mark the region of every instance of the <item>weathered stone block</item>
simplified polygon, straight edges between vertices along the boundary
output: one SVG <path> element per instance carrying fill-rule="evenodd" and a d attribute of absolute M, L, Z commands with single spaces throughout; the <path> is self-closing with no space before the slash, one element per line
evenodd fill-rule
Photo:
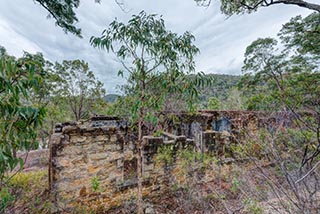
<path fill-rule="evenodd" d="M 106 140 L 107 137 L 108 139 L 108 136 L 104 135 L 96 135 L 98 136 L 93 136 L 92 139 L 93 141 L 98 142 L 102 142 Z"/>
<path fill-rule="evenodd" d="M 70 138 L 70 143 L 83 143 L 87 141 L 87 136 L 81 135 L 71 135 Z"/>
<path fill-rule="evenodd" d="M 56 166 L 59 167 L 59 166 L 66 167 L 71 167 L 71 160 L 68 158 L 62 158 L 64 159 L 60 159 L 59 162 L 58 160 Z"/>
<path fill-rule="evenodd" d="M 110 157 L 111 156 L 107 153 L 101 152 L 102 153 L 98 153 L 88 154 L 88 158 L 93 161 L 97 161 L 106 159 Z"/>
<path fill-rule="evenodd" d="M 117 135 L 111 135 L 110 138 L 110 142 L 112 143 L 116 143 L 118 139 Z"/>
<path fill-rule="evenodd" d="M 63 150 L 62 150 L 60 154 L 66 156 L 77 156 L 82 154 L 83 153 L 83 149 L 79 146 L 65 146 Z"/>
<path fill-rule="evenodd" d="M 153 164 L 146 164 L 143 166 L 143 170 L 144 172 L 149 171 L 153 171 L 155 169 L 155 165 Z"/>

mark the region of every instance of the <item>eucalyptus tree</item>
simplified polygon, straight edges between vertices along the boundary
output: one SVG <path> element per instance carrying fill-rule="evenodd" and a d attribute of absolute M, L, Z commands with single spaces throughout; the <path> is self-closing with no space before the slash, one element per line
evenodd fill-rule
<path fill-rule="evenodd" d="M 318 21 L 320 17 L 320 13 L 314 13 L 303 19 L 299 16 L 292 19 L 288 23 L 284 25 L 279 34 L 280 40 L 270 38 L 258 39 L 248 46 L 246 50 L 243 70 L 245 74 L 243 81 L 246 87 L 254 89 L 253 98 L 248 100 L 256 104 L 260 107 L 264 101 L 264 108 L 273 112 L 278 110 L 285 109 L 282 113 L 279 112 L 276 118 L 281 124 L 279 128 L 272 128 L 269 133 L 271 137 L 267 140 L 266 153 L 270 153 L 280 168 L 287 186 L 287 195 L 293 195 L 288 198 L 295 213 L 313 213 L 320 209 L 318 205 L 314 203 L 317 199 L 313 193 L 319 191 L 319 174 L 315 171 L 319 164 L 320 150 L 320 74 L 319 59 L 320 55 L 319 46 L 320 38 Z M 286 126 L 288 118 L 291 124 L 294 123 L 294 130 L 287 127 L 285 130 L 282 125 Z"/>
<path fill-rule="evenodd" d="M 291 87 L 291 95 L 294 91 L 298 92 L 298 90 L 293 90 L 294 85 L 288 81 L 291 78 L 300 76 L 300 80 L 303 81 L 303 76 L 313 76 L 317 77 L 320 67 L 320 51 L 319 47 L 320 43 L 320 26 L 319 28 L 320 13 L 313 13 L 303 19 L 299 16 L 292 18 L 288 23 L 284 24 L 278 35 L 280 39 L 279 41 L 273 38 L 260 38 L 254 41 L 246 48 L 244 64 L 242 68 L 245 75 L 240 82 L 256 94 L 264 93 L 264 98 L 267 93 L 270 97 L 265 99 L 269 102 L 271 98 L 279 104 L 289 107 L 283 100 L 292 104 L 293 100 L 297 100 L 298 96 L 290 96 L 290 101 L 287 99 L 279 99 L 280 92 L 287 96 Z M 306 77 L 305 81 L 312 80 Z M 275 109 L 275 105 L 271 108 Z"/>
<path fill-rule="evenodd" d="M 294 104 L 294 109 L 298 109 L 298 103 L 303 103 L 299 98 L 303 98 L 298 94 L 303 92 L 296 89 L 300 88 L 292 82 L 293 78 L 297 78 L 301 81 L 310 81 L 309 76 L 318 77 L 317 73 L 318 65 L 313 63 L 313 60 L 307 60 L 318 56 L 291 55 L 292 50 L 280 50 L 284 46 L 279 46 L 277 40 L 270 38 L 260 38 L 251 43 L 246 50 L 244 64 L 242 68 L 244 75 L 240 82 L 240 87 L 249 95 L 253 95 L 247 100 L 251 110 L 276 110 L 274 109 L 287 111 L 290 106 Z M 310 93 L 315 93 L 306 88 L 305 89 Z M 291 95 L 295 92 L 297 96 Z M 304 98 L 310 98 L 308 96 Z M 309 77 L 305 79 L 304 77 Z"/>
<path fill-rule="evenodd" d="M 81 29 L 76 27 L 75 25 L 78 21 L 78 19 L 74 10 L 79 7 L 80 1 L 81 0 L 61 0 L 63 1 L 57 0 L 36 0 L 33 2 L 35 2 L 41 5 L 49 13 L 48 17 L 51 17 L 55 19 L 55 21 L 56 25 L 62 28 L 66 33 L 69 32 L 81 37 Z"/>
<path fill-rule="evenodd" d="M 282 4 L 289 5 L 293 5 L 309 9 L 315 11 L 320 12 L 320 4 L 313 2 L 315 1 L 293 0 L 221 0 L 221 4 L 220 9 L 224 14 L 229 15 L 248 13 L 254 12 L 259 9 L 257 8 L 264 7 L 268 7 L 274 5 Z M 203 6 L 207 6 L 211 4 L 211 0 L 193 0 L 198 4 Z"/>
<path fill-rule="evenodd" d="M 187 97 L 188 103 L 190 108 L 194 107 L 194 102 L 197 96 L 197 89 L 194 83 L 205 84 L 203 74 L 198 74 L 191 83 L 187 81 L 186 74 L 190 74 L 194 72 L 195 68 L 194 55 L 199 53 L 199 49 L 193 44 L 195 37 L 188 32 L 186 32 L 181 36 L 166 29 L 163 18 L 159 18 L 155 15 L 149 15 L 142 11 L 138 15 L 134 15 L 127 24 L 114 20 L 107 29 L 103 31 L 101 36 L 97 37 L 92 37 L 90 41 L 93 46 L 112 52 L 119 58 L 123 66 L 123 70 L 118 73 L 119 75 L 128 74 L 128 82 L 133 93 L 130 94 L 134 96 L 134 103 L 131 107 L 131 112 L 133 116 L 133 121 L 137 121 L 138 125 L 138 141 L 137 145 L 138 151 L 138 213 L 143 213 L 142 202 L 142 156 L 141 152 L 142 148 L 143 131 L 143 127 L 149 119 L 155 120 L 156 118 L 152 116 L 152 112 L 159 111 L 162 109 L 166 96 L 171 93 L 177 93 L 176 100 L 180 97 Z"/>
<path fill-rule="evenodd" d="M 287 51 L 295 52 L 296 54 L 293 55 L 295 61 L 300 64 L 306 61 L 309 65 L 313 65 L 313 69 L 319 69 L 320 65 L 320 13 L 315 12 L 302 19 L 301 15 L 291 18 L 291 20 L 283 25 L 278 35 L 280 38 L 281 42 L 285 47 Z"/>
<path fill-rule="evenodd" d="M 38 128 L 41 127 L 45 114 L 45 108 L 42 106 L 34 106 L 30 101 L 31 96 L 41 88 L 45 74 L 41 63 L 28 57 L 23 57 L 19 59 L 7 55 L 5 49 L 1 47 L 0 64 L 0 113 L 1 117 L 0 124 L 0 188 L 10 178 L 5 175 L 19 165 L 22 167 L 24 160 L 16 156 L 16 152 L 20 150 L 28 151 L 33 148 L 37 148 L 37 140 L 36 142 Z"/>
<path fill-rule="evenodd" d="M 71 111 L 76 121 L 83 119 L 88 118 L 90 113 L 94 114 L 94 110 L 93 106 L 103 98 L 105 94 L 105 90 L 102 83 L 98 80 L 96 78 L 94 74 L 90 69 L 88 64 L 82 60 L 76 60 L 70 61 L 64 60 L 61 64 L 56 62 L 54 66 L 53 71 L 58 76 L 56 80 L 56 87 L 54 90 L 54 95 L 67 100 L 67 104 Z"/>

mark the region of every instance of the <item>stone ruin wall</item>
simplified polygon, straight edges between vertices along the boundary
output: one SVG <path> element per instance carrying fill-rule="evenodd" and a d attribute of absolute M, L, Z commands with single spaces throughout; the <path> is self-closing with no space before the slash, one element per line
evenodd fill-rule
<path fill-rule="evenodd" d="M 136 169 L 136 144 L 128 131 L 126 122 L 110 117 L 96 117 L 87 122 L 81 123 L 71 123 L 61 124 L 57 126 L 50 143 L 49 176 L 49 183 L 56 209 L 52 212 L 63 212 L 79 206 L 102 206 L 106 209 L 117 206 L 121 201 L 126 200 L 135 192 L 137 182 Z M 156 162 L 155 158 L 160 147 L 164 145 L 172 145 L 175 151 L 188 147 L 201 152 L 211 152 L 217 150 L 220 144 L 232 140 L 232 135 L 224 135 L 223 132 L 233 132 L 237 133 L 242 126 L 252 127 L 253 132 L 259 125 L 254 112 L 245 114 L 249 121 L 225 125 L 225 131 L 217 130 L 217 121 L 236 121 L 240 114 L 233 112 L 206 111 L 195 115 L 183 114 L 177 115 L 176 121 L 171 124 L 160 137 L 145 136 L 143 152 L 143 181 L 144 187 L 143 194 L 146 195 L 165 187 L 166 179 L 174 173 L 174 169 L 168 174 L 167 168 Z M 92 190 L 92 179 L 96 177 L 99 181 L 100 191 L 96 192 Z"/>
<path fill-rule="evenodd" d="M 96 176 L 99 180 L 100 186 L 106 189 L 106 196 L 110 195 L 117 190 L 116 188 L 123 182 L 124 172 L 123 173 L 124 159 L 129 160 L 134 158 L 134 154 L 135 148 L 133 143 L 124 140 L 125 133 L 116 126 L 108 125 L 96 126 L 92 124 L 68 124 L 61 127 L 61 130 L 56 130 L 56 133 L 51 137 L 50 150 L 50 168 L 49 173 L 50 185 L 50 189 L 53 194 L 56 207 L 59 211 L 67 210 L 77 204 L 83 202 L 79 199 L 84 199 L 87 195 L 92 193 L 91 188 L 91 180 Z"/>

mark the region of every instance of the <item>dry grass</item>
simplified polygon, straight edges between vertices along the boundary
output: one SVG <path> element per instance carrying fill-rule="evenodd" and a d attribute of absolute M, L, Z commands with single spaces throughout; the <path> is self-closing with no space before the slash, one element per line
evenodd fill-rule
<path fill-rule="evenodd" d="M 21 172 L 19 173 L 11 179 L 8 188 L 14 199 L 12 203 L 6 208 L 5 213 L 16 214 L 32 213 L 33 214 L 45 214 L 50 213 L 51 208 L 51 204 L 49 196 L 48 185 L 48 175 L 47 170 L 37 170 L 39 171 Z"/>

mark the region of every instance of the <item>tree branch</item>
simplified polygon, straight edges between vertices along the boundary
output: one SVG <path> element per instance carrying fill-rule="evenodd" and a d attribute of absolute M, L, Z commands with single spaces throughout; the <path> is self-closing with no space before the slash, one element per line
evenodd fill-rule
<path fill-rule="evenodd" d="M 296 5 L 300 7 L 306 8 L 312 10 L 318 11 L 320 14 L 320 5 L 318 4 L 311 3 L 301 0 L 281 0 L 277 1 L 273 1 L 270 5 L 273 4 L 278 4 L 280 3 L 285 4 L 289 4 Z"/>
<path fill-rule="evenodd" d="M 258 1 L 256 4 L 252 5 L 248 5 L 245 0 L 239 0 L 240 5 L 244 7 L 249 10 L 254 10 L 258 8 L 259 6 L 266 7 L 277 4 L 281 4 L 296 5 L 300 7 L 306 8 L 312 10 L 314 10 L 320 12 L 320 6 L 319 4 L 311 3 L 301 0 L 275 0 L 277 1 L 272 0 L 269 2 L 268 2 L 265 0 Z"/>
<path fill-rule="evenodd" d="M 295 183 L 297 184 L 303 180 L 307 177 L 314 171 L 315 171 L 315 169 L 319 166 L 320 162 L 320 161 L 316 163 L 313 168 L 306 173 L 302 178 L 298 179 Z"/>

